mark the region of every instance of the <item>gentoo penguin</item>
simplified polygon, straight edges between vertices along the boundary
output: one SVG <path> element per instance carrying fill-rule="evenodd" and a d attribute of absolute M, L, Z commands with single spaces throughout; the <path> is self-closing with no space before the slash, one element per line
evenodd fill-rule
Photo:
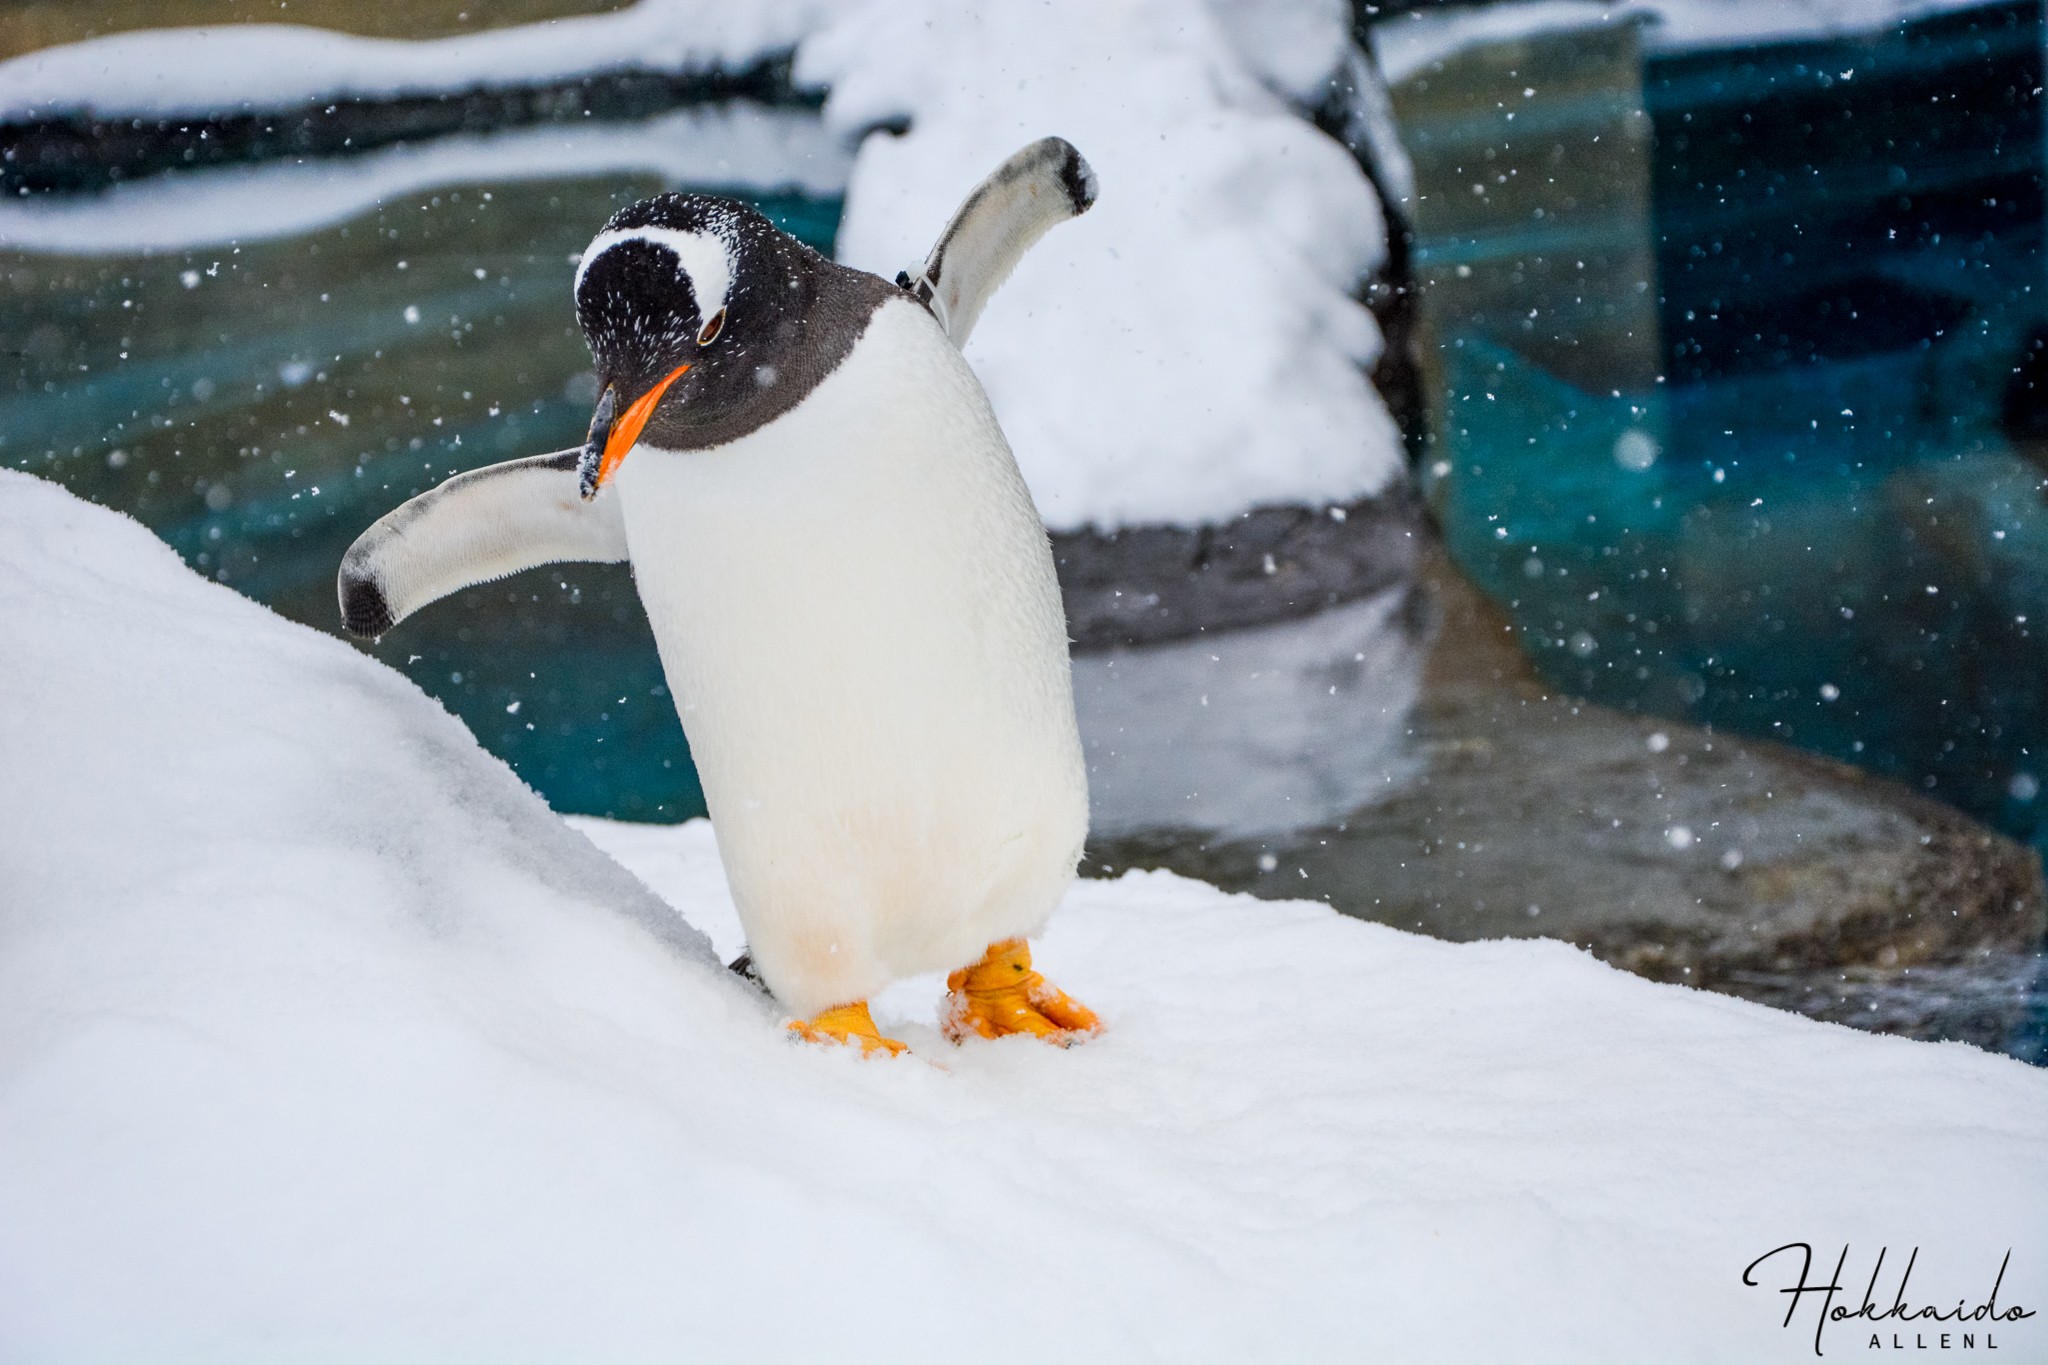
<path fill-rule="evenodd" d="M 592 240 L 575 273 L 575 304 L 602 389 L 586 446 L 462 473 L 384 516 L 345 555 L 337 582 L 346 628 L 373 637 L 442 595 L 545 562 L 629 559 L 696 764 L 755 967 L 805 1038 L 900 1053 L 904 1045 L 879 1035 L 865 1002 L 893 979 L 949 969 L 946 1035 L 1028 1033 L 1064 1044 L 1099 1028 L 1096 1016 L 1034 973 L 1027 945 L 1072 881 L 1086 832 L 1087 801 L 1061 604 L 1047 535 L 981 386 L 959 352 L 989 295 L 1040 235 L 1094 202 L 1094 175 L 1071 144 L 1049 137 L 1012 156 L 965 201 L 918 273 L 890 281 L 828 261 L 742 205 L 700 195 L 666 194 L 618 212 Z"/>

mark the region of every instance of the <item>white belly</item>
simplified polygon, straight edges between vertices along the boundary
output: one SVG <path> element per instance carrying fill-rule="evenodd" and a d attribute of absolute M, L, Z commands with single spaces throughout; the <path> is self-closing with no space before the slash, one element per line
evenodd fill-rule
<path fill-rule="evenodd" d="M 894 978 L 967 965 L 992 941 L 1035 933 L 1071 880 L 1085 834 L 1087 802 L 1060 600 L 1045 532 L 977 380 L 934 322 L 912 303 L 883 305 L 849 358 L 793 410 L 753 435 L 706 452 L 636 448 L 615 475 L 637 582 L 705 790 L 718 842 L 757 965 L 783 1002 L 801 1015 L 867 997 Z"/>

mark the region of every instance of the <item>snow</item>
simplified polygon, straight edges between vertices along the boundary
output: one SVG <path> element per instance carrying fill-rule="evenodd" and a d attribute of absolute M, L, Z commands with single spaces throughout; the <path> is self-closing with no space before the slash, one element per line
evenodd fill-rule
<path fill-rule="evenodd" d="M 1296 116 L 1235 53 L 1223 28 L 1198 0 L 1141 0 L 1111 8 L 1085 0 L 968 9 L 939 0 L 893 0 L 852 9 L 803 43 L 797 79 L 830 87 L 825 120 L 850 136 L 862 133 L 837 249 L 843 261 L 888 275 L 917 264 L 966 192 L 1015 148 L 1049 132 L 1068 138 L 1094 166 L 1102 188 L 1094 210 L 1046 236 L 991 302 L 965 352 L 982 378 L 1046 521 L 1055 528 L 1216 521 L 1255 505 L 1344 501 L 1378 491 L 1403 467 L 1399 435 L 1364 374 L 1382 346 L 1373 318 L 1351 295 L 1384 258 L 1384 228 L 1375 192 L 1347 151 Z M 908 134 L 865 130 L 907 118 Z"/>
<path fill-rule="evenodd" d="M 697 189 L 796 190 L 822 198 L 842 191 L 852 161 L 848 150 L 809 113 L 734 102 L 683 111 L 642 122 L 535 127 L 394 146 L 353 158 L 301 158 L 146 178 L 91 196 L 45 195 L 0 200 L 0 248 L 83 255 L 150 253 L 291 236 L 355 218 L 385 201 L 449 185 L 492 184 L 558 177 L 645 174 Z"/>
<path fill-rule="evenodd" d="M 1772 1290 L 1740 1285 L 1742 1267 L 1785 1241 L 1919 1248 L 1914 1295 L 1978 1298 L 2010 1245 L 2001 1303 L 2038 1308 L 2048 1283 L 2048 1073 L 1965 1047 L 1881 1038 L 1626 976 L 1551 942 L 1438 943 L 1301 904 L 1258 903 L 1159 873 L 1078 885 L 1038 950 L 1041 966 L 1108 1020 L 1104 1037 L 1067 1053 L 1019 1039 L 952 1049 L 936 1036 L 934 982 L 892 989 L 876 1013 L 924 1059 L 882 1063 L 784 1042 L 775 1010 L 703 952 L 703 944 L 395 672 L 191 574 L 138 525 L 21 474 L 0 471 L 0 887 L 0 1359 L 710 1359 L 1072 1360 L 1791 1361 L 1811 1349 Z M 579 823 L 729 953 L 737 932 L 709 830 Z M 2039 1320 L 1999 1328 L 2001 1349 L 2037 1350 Z"/>
<path fill-rule="evenodd" d="M 1288 102 L 1312 103 L 1351 55 L 1342 0 L 1146 0 L 1109 10 L 1085 0 L 967 12 L 938 0 L 861 4 L 790 0 L 754 7 L 648 0 L 626 11 L 410 44 L 273 24 L 131 33 L 39 52 L 0 65 L 0 118 L 88 108 L 104 117 L 251 108 L 550 81 L 593 70 L 729 68 L 795 48 L 799 84 L 831 87 L 822 132 L 796 132 L 793 120 L 711 113 L 610 132 L 542 129 L 391 149 L 359 160 L 228 171 L 134 184 L 95 204 L 39 201 L 0 208 L 0 245 L 95 252 L 175 248 L 305 230 L 431 183 L 507 173 L 534 175 L 645 166 L 710 185 L 775 181 L 836 188 L 846 175 L 844 153 L 819 149 L 821 136 L 857 144 L 840 257 L 888 276 L 916 267 L 966 192 L 1016 148 L 1050 132 L 1076 141 L 1101 175 L 1097 209 L 1043 241 L 992 304 L 969 350 L 1051 527 L 1217 522 L 1257 505 L 1344 502 L 1379 491 L 1404 467 L 1399 434 L 1366 377 L 1383 344 L 1372 316 L 1353 296 L 1385 258 L 1385 231 L 1376 192 L 1346 151 L 1299 117 Z M 908 136 L 868 130 L 907 117 Z"/>
<path fill-rule="evenodd" d="M 1266 85 L 1300 107 L 1311 109 L 1321 104 L 1328 93 L 1328 82 L 1350 57 L 1352 15 L 1348 0 L 1207 0 L 1207 5 L 1236 53 Z"/>
<path fill-rule="evenodd" d="M 1414 166 L 1400 135 L 1386 81 L 1376 62 L 1355 47 L 1347 57 L 1344 75 L 1354 93 L 1346 108 L 1343 135 L 1348 146 L 1366 151 L 1373 174 L 1387 200 L 1402 205 L 1413 203 L 1416 193 Z"/>
<path fill-rule="evenodd" d="M 1984 5 L 1987 0 L 1618 0 L 1513 0 L 1484 6 L 1413 9 L 1375 25 L 1370 41 L 1387 82 L 1398 84 L 1468 47 L 1601 24 L 1646 21 L 1642 45 L 1649 52 L 1671 52 L 1714 47 L 1741 47 L 1869 33 L 1929 15 Z"/>
<path fill-rule="evenodd" d="M 155 117 L 239 110 L 284 110 L 337 99 L 371 99 L 451 93 L 482 87 L 557 83 L 598 71 L 733 71 L 791 49 L 827 9 L 830 0 L 777 0 L 735 5 L 719 0 L 641 0 L 619 12 L 559 19 L 425 41 L 371 38 L 291 24 L 247 24 L 131 31 L 35 51 L 0 64 L 0 121 L 88 112 L 105 117 Z"/>

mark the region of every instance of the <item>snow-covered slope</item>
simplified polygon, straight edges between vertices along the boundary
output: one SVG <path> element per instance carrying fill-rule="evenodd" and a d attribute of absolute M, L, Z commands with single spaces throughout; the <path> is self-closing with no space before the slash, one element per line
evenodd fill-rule
<path fill-rule="evenodd" d="M 1039 952 L 1044 966 L 1109 1020 L 1105 1037 L 1065 1054 L 1021 1039 L 950 1049 L 933 1028 L 934 982 L 899 987 L 877 1012 L 925 1058 L 881 1063 L 785 1043 L 774 1010 L 725 971 L 641 887 L 555 818 L 430 701 L 376 662 L 194 577 L 135 524 L 19 474 L 0 474 L 0 1360 L 673 1360 L 1796 1360 L 1809 1349 L 1773 1293 L 1740 1285 L 1741 1267 L 1784 1241 L 1923 1248 L 1913 1287 L 1932 1301 L 1983 1293 L 2005 1247 L 2014 1249 L 2001 1301 L 2036 1306 L 2048 1293 L 2048 1074 L 1973 1050 L 1871 1037 L 1620 975 L 1563 946 L 1524 942 L 1454 946 L 1155 874 L 1078 886 Z M 730 950 L 736 930 L 708 829 L 584 825 Z M 2001 1349 L 2048 1345 L 2037 1323 L 2016 1323 Z"/>

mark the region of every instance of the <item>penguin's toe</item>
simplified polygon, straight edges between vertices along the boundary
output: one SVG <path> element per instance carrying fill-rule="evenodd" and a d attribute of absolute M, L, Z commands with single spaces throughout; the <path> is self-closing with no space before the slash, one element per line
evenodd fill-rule
<path fill-rule="evenodd" d="M 1101 1030 L 1100 1019 L 1091 1011 L 1032 970 L 1028 945 L 1021 939 L 991 945 L 981 962 L 950 975 L 942 1020 L 944 1034 L 957 1045 L 970 1034 L 992 1039 L 1014 1034 L 1030 1035 L 1065 1048 Z"/>
<path fill-rule="evenodd" d="M 906 1044 L 880 1035 L 865 1001 L 858 1001 L 823 1011 L 808 1020 L 793 1020 L 786 1026 L 792 1035 L 807 1042 L 822 1044 L 857 1045 L 865 1057 L 877 1054 L 896 1055 L 909 1051 Z"/>

